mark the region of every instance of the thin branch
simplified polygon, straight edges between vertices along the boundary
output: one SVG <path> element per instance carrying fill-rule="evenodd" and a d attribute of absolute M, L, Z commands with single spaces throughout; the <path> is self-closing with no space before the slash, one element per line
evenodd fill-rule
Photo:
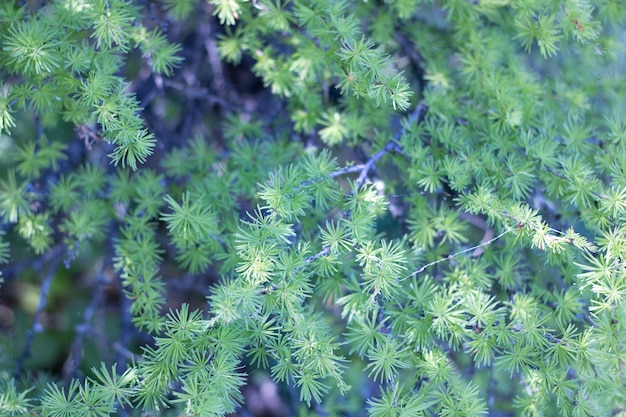
<path fill-rule="evenodd" d="M 405 132 L 402 128 L 391 141 L 390 141 L 380 150 L 372 156 L 363 164 L 352 166 L 342 168 L 329 174 L 328 177 L 332 178 L 350 173 L 360 173 L 356 181 L 357 189 L 361 187 L 365 182 L 370 171 L 375 168 L 376 162 L 382 158 L 386 154 L 392 151 L 402 153 L 402 148 L 397 142 Z M 409 117 L 408 120 L 410 124 L 420 119 L 422 113 L 427 107 L 419 103 Z M 325 247 L 318 253 L 307 258 L 305 261 L 308 264 L 321 257 L 329 254 L 329 248 Z M 319 178 L 303 181 L 300 185 L 301 188 L 322 180 Z"/>
<path fill-rule="evenodd" d="M 228 250 L 228 246 L 226 242 L 216 234 L 211 234 L 211 236 L 216 242 L 220 244 L 220 245 L 224 250 Z"/>
<path fill-rule="evenodd" d="M 121 320 L 120 327 L 120 334 L 119 341 L 113 343 L 114 350 L 117 354 L 117 362 L 120 367 L 120 372 L 125 368 L 127 361 L 134 361 L 134 354 L 129 349 L 133 327 L 131 313 L 130 314 L 131 303 L 126 295 L 122 294 L 119 307 Z"/>
<path fill-rule="evenodd" d="M 30 329 L 26 331 L 26 340 L 24 349 L 16 364 L 15 376 L 18 377 L 22 372 L 25 362 L 31 355 L 31 350 L 35 334 L 43 331 L 43 327 L 41 323 L 41 318 L 48 302 L 48 296 L 52 282 L 60 262 L 60 258 L 56 256 L 52 261 L 47 272 L 42 281 L 38 307 L 33 319 L 33 323 Z"/>
<path fill-rule="evenodd" d="M 345 174 L 361 172 L 366 164 L 360 164 L 358 165 L 348 166 L 335 171 L 322 178 L 318 177 L 303 181 L 300 183 L 299 187 L 305 187 L 316 183 L 321 181 L 325 178 L 334 178 L 338 176 L 345 175 Z"/>
<path fill-rule="evenodd" d="M 490 367 L 489 372 L 489 380 L 487 393 L 488 395 L 488 415 L 491 415 L 495 402 L 495 397 L 496 381 L 494 373 L 494 367 Z"/>
<path fill-rule="evenodd" d="M 188 87 L 174 81 L 166 79 L 162 82 L 164 86 L 177 90 L 183 93 L 187 98 L 194 99 L 198 99 L 205 100 L 212 104 L 219 104 L 224 107 L 228 109 L 233 111 L 238 110 L 236 106 L 228 101 L 220 97 L 214 95 L 210 93 L 208 89 L 204 88 L 199 88 L 191 86 Z"/>
<path fill-rule="evenodd" d="M 378 152 L 371 157 L 363 166 L 359 176 L 356 181 L 357 189 L 361 187 L 365 182 L 367 178 L 368 172 L 375 167 L 376 162 L 389 152 L 397 149 L 397 145 L 394 141 L 390 141 Z"/>
<path fill-rule="evenodd" d="M 548 333 L 544 333 L 544 336 L 547 340 L 552 342 L 556 344 L 560 344 L 562 341 L 562 340 Z"/>
<path fill-rule="evenodd" d="M 330 174 L 328 176 L 332 178 L 349 173 L 354 173 L 359 172 L 359 175 L 356 181 L 357 189 L 361 187 L 364 183 L 370 170 L 374 167 L 375 163 L 387 153 L 397 148 L 396 142 L 390 141 L 380 151 L 375 154 L 364 164 L 357 165 L 355 166 L 345 167 Z M 324 247 L 320 252 L 307 258 L 305 261 L 308 264 L 321 257 L 326 255 L 330 252 L 328 247 Z M 320 180 L 321 179 L 313 179 L 311 180 L 303 181 L 300 185 L 301 187 L 309 185 Z"/>
<path fill-rule="evenodd" d="M 16 263 L 3 270 L 3 277 L 6 282 L 14 280 L 18 278 L 23 270 L 27 269 L 42 270 L 45 264 L 46 264 L 54 259 L 57 259 L 67 246 L 64 244 L 58 244 L 53 247 L 36 258 L 28 259 L 22 262 Z"/>
<path fill-rule="evenodd" d="M 455 253 L 447 256 L 436 261 L 431 262 L 421 267 L 404 278 L 406 279 L 421 273 L 428 268 L 442 262 L 449 261 L 461 254 L 476 250 L 483 247 L 488 245 L 498 240 L 507 234 L 513 231 L 513 229 L 509 229 L 492 238 L 487 241 L 471 247 L 465 249 Z"/>
<path fill-rule="evenodd" d="M 487 222 L 483 219 L 473 214 L 465 212 L 461 212 L 459 217 L 467 221 L 474 226 L 479 228 L 483 230 L 484 232 L 483 238 L 481 239 L 480 244 L 482 244 L 488 241 L 493 238 L 494 234 L 494 229 L 488 226 Z M 472 254 L 472 257 L 476 257 L 481 256 L 483 252 L 482 247 L 478 247 Z"/>
<path fill-rule="evenodd" d="M 420 121 L 423 112 L 429 108 L 422 102 L 419 102 L 413 111 L 407 119 L 408 125 L 410 125 L 416 122 Z M 399 148 L 398 151 L 401 151 L 401 146 L 398 142 L 405 133 L 405 128 L 401 128 L 395 135 L 394 140 Z"/>
<path fill-rule="evenodd" d="M 78 238 L 74 240 L 73 248 L 69 250 L 68 251 L 68 255 L 67 259 L 64 260 L 64 264 L 67 270 L 68 269 L 70 268 L 71 262 L 75 260 L 79 250 L 79 243 Z"/>
<path fill-rule="evenodd" d="M 368 174 L 375 166 L 376 162 L 386 154 L 392 151 L 395 152 L 402 153 L 402 148 L 398 141 L 406 131 L 402 129 L 397 132 L 393 139 L 389 142 L 379 151 L 362 164 L 345 167 L 330 173 L 327 177 L 332 178 L 351 173 L 359 173 L 357 180 L 358 187 L 362 186 L 366 179 Z M 410 124 L 420 119 L 422 113 L 427 107 L 420 102 L 408 118 L 409 125 Z M 320 178 L 314 178 L 302 182 L 300 186 L 304 187 L 320 181 Z"/>
<path fill-rule="evenodd" d="M 126 363 L 126 361 L 135 362 L 140 362 L 144 360 L 142 356 L 134 353 L 129 350 L 119 342 L 114 342 L 112 346 L 113 350 L 118 353 L 118 357 L 124 358 L 124 362 L 123 360 L 122 363 Z M 118 368 L 118 373 L 122 373 L 125 368 L 123 365 Z M 117 361 L 118 366 L 122 362 Z"/>
<path fill-rule="evenodd" d="M 206 34 L 206 38 L 204 44 L 204 48 L 207 54 L 207 58 L 212 74 L 211 87 L 213 91 L 219 93 L 222 101 L 226 101 L 227 91 L 226 85 L 227 85 L 221 59 L 219 55 L 217 44 L 215 41 L 216 37 L 216 31 L 209 22 L 207 24 L 209 33 Z M 202 28 L 203 30 L 206 26 L 204 24 Z"/>
<path fill-rule="evenodd" d="M 367 178 L 367 174 L 374 168 L 376 162 L 387 153 L 398 148 L 398 146 L 394 141 L 390 141 L 378 152 L 371 157 L 366 163 L 357 165 L 348 166 L 337 170 L 327 175 L 326 178 L 333 178 L 351 173 L 360 173 L 356 181 L 358 189 L 362 186 Z M 315 178 L 300 182 L 300 186 L 303 187 L 313 184 L 322 180 L 322 178 Z"/>
<path fill-rule="evenodd" d="M 325 256 L 329 253 L 330 249 L 329 247 L 326 247 L 321 250 L 321 251 L 314 255 L 310 256 L 304 260 L 308 264 L 309 264 L 319 258 Z"/>
<path fill-rule="evenodd" d="M 104 286 L 107 281 L 104 276 L 106 264 L 103 263 L 89 303 L 83 312 L 81 323 L 75 326 L 76 334 L 67 358 L 63 366 L 63 375 L 64 379 L 70 379 L 76 377 L 76 371 L 82 359 L 83 351 L 83 342 L 86 335 L 93 332 L 91 321 L 94 315 L 95 308 L 102 302 L 103 296 Z"/>

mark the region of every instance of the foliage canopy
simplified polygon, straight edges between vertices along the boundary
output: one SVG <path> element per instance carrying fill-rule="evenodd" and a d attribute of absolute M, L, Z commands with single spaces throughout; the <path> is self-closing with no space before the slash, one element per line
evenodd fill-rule
<path fill-rule="evenodd" d="M 378 0 L 165 0 L 145 3 L 122 0 L 57 0 L 47 3 L 13 1 L 0 4 L 0 262 L 4 277 L 0 322 L 0 415 L 93 416 L 128 415 L 222 416 L 233 412 L 254 412 L 254 390 L 264 384 L 280 389 L 263 411 L 280 415 L 371 416 L 626 416 L 626 134 L 623 36 L 626 6 L 622 0 Z M 55 331 L 72 333 L 53 361 L 44 363 L 41 345 L 53 351 Z"/>

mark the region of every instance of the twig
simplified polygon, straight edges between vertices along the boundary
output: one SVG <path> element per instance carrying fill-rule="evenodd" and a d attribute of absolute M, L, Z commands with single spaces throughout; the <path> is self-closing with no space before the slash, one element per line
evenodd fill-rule
<path fill-rule="evenodd" d="M 511 232 L 514 229 L 509 229 L 492 238 L 487 241 L 475 246 L 470 247 L 455 253 L 447 256 L 436 261 L 431 262 L 421 267 L 404 278 L 407 279 L 420 273 L 421 273 L 428 268 L 435 265 L 445 261 L 449 261 L 457 256 L 467 252 L 474 251 L 479 248 L 486 246 L 496 241 L 505 235 Z"/>
<path fill-rule="evenodd" d="M 328 174 L 328 178 L 332 178 L 350 173 L 359 173 L 357 180 L 358 187 L 362 186 L 368 174 L 374 167 L 376 162 L 380 159 L 387 153 L 392 151 L 402 153 L 402 148 L 398 141 L 404 133 L 404 129 L 397 132 L 393 139 L 389 142 L 379 151 L 362 164 L 345 167 Z M 420 118 L 422 113 L 427 107 L 420 102 L 408 118 L 409 124 L 412 123 Z M 321 180 L 322 179 L 316 178 L 304 181 L 299 185 L 303 187 L 310 185 Z"/>
<path fill-rule="evenodd" d="M 164 86 L 177 90 L 183 93 L 187 98 L 194 99 L 198 99 L 205 100 L 212 104 L 218 104 L 233 111 L 237 110 L 236 106 L 228 101 L 220 97 L 214 95 L 210 93 L 208 89 L 204 88 L 188 87 L 174 81 L 166 79 L 162 82 Z"/>
<path fill-rule="evenodd" d="M 115 352 L 118 353 L 118 358 L 123 358 L 122 362 L 118 359 L 117 365 L 124 364 L 124 366 L 118 366 L 117 369 L 119 374 L 123 373 L 125 368 L 125 364 L 127 361 L 136 362 L 140 362 L 144 359 L 141 355 L 137 355 L 129 350 L 119 342 L 114 342 L 112 347 Z"/>
<path fill-rule="evenodd" d="M 78 238 L 74 240 L 73 248 L 68 251 L 68 257 L 64 262 L 66 269 L 70 269 L 71 262 L 75 260 L 79 249 L 79 243 Z"/>
<path fill-rule="evenodd" d="M 345 167 L 330 174 L 328 176 L 332 178 L 349 173 L 354 173 L 359 172 L 359 176 L 356 181 L 357 189 L 361 187 L 364 183 L 370 170 L 374 167 L 375 163 L 387 153 L 397 148 L 396 142 L 390 141 L 378 152 L 371 157 L 366 163 L 349 167 Z M 308 264 L 321 257 L 326 255 L 330 252 L 328 247 L 324 247 L 320 252 L 307 258 L 305 261 Z M 313 179 L 302 182 L 299 186 L 303 187 L 319 181 L 321 179 Z"/>
<path fill-rule="evenodd" d="M 215 41 L 214 36 L 208 36 L 204 43 L 204 47 L 207 54 L 208 61 L 212 74 L 211 86 L 213 91 L 221 93 L 221 98 L 226 102 L 226 82 L 223 69 L 216 42 Z M 214 32 L 212 26 L 209 26 L 210 32 Z"/>
<path fill-rule="evenodd" d="M 428 109 L 428 106 L 423 103 L 425 102 L 422 101 L 416 105 L 416 107 L 409 117 L 408 118 L 409 123 L 413 123 L 420 120 L 421 116 L 422 116 L 422 112 Z M 404 129 L 401 129 L 396 135 L 396 139 L 397 139 L 401 138 L 404 133 Z"/>
<path fill-rule="evenodd" d="M 368 174 L 375 166 L 376 162 L 382 158 L 386 154 L 392 151 L 402 153 L 402 148 L 397 142 L 404 133 L 404 129 L 401 129 L 392 140 L 388 142 L 385 146 L 371 157 L 363 164 L 343 168 L 329 174 L 328 177 L 332 178 L 350 173 L 360 173 L 356 181 L 357 189 L 361 187 L 365 182 Z M 412 123 L 420 118 L 422 111 L 427 108 L 420 102 L 407 120 Z M 318 253 L 307 258 L 305 261 L 308 264 L 321 257 L 329 254 L 329 248 L 325 247 Z M 301 188 L 322 180 L 319 178 L 303 181 L 300 185 Z"/>
<path fill-rule="evenodd" d="M 308 257 L 305 261 L 308 265 L 309 264 L 315 260 L 328 254 L 330 250 L 330 248 L 328 247 L 326 247 L 321 250 L 321 251 L 314 255 Z"/>
<path fill-rule="evenodd" d="M 382 149 L 371 157 L 366 163 L 357 165 L 348 166 L 337 170 L 329 174 L 325 178 L 333 178 L 351 173 L 359 173 L 359 177 L 357 179 L 357 188 L 360 188 L 364 183 L 368 173 L 373 168 L 375 163 L 387 153 L 393 150 L 398 150 L 398 145 L 392 141 L 385 145 Z M 313 184 L 322 180 L 322 178 L 314 178 L 300 182 L 300 187 L 304 187 Z"/>
<path fill-rule="evenodd" d="M 298 189 L 321 181 L 325 178 L 332 178 L 343 175 L 351 173 L 355 173 L 363 171 L 364 164 L 359 164 L 361 165 L 348 166 L 335 171 L 329 174 L 323 178 L 314 178 L 307 180 L 301 182 Z"/>
<path fill-rule="evenodd" d="M 35 147 L 34 151 L 36 154 L 39 153 L 42 144 L 41 142 L 44 134 L 44 130 L 39 116 L 35 116 L 34 121 L 35 126 L 36 130 L 36 137 L 35 144 L 34 142 Z"/>
<path fill-rule="evenodd" d="M 120 300 L 121 330 L 119 341 L 114 343 L 114 349 L 117 353 L 117 361 L 120 371 L 126 367 L 127 360 L 133 360 L 134 356 L 128 348 L 130 344 L 133 325 L 132 324 L 132 319 L 130 311 L 131 305 L 130 301 L 126 295 L 121 295 Z"/>
<path fill-rule="evenodd" d="M 488 396 L 488 412 L 490 416 L 492 414 L 491 413 L 493 409 L 495 401 L 495 392 L 496 382 L 494 374 L 494 367 L 490 367 L 489 370 Z"/>
<path fill-rule="evenodd" d="M 390 141 L 378 152 L 371 157 L 363 166 L 359 176 L 356 181 L 357 189 L 361 187 L 364 183 L 370 170 L 372 170 L 376 162 L 389 152 L 396 149 L 398 145 L 394 141 Z"/>
<path fill-rule="evenodd" d="M 60 257 L 55 257 L 52 261 L 47 272 L 42 281 L 41 290 L 37 310 L 33 319 L 32 328 L 26 331 L 26 341 L 24 349 L 16 364 L 15 377 L 18 377 L 22 372 L 25 362 L 31 355 L 31 349 L 35 333 L 40 333 L 43 329 L 41 322 L 41 317 L 48 301 L 48 296 L 52 281 L 60 261 Z"/>
<path fill-rule="evenodd" d="M 92 294 L 91 299 L 84 311 L 81 323 L 75 326 L 76 334 L 73 342 L 71 346 L 70 352 L 63 366 L 63 375 L 64 379 L 69 379 L 75 377 L 77 368 L 82 358 L 83 352 L 83 342 L 85 335 L 92 332 L 92 326 L 91 322 L 93 317 L 96 306 L 101 303 L 103 296 L 103 287 L 105 282 L 104 273 L 106 265 L 104 263 L 98 277 L 97 283 L 94 288 Z"/>
<path fill-rule="evenodd" d="M 462 219 L 467 220 L 471 224 L 483 230 L 484 232 L 483 238 L 481 239 L 480 244 L 484 243 L 488 241 L 493 238 L 494 234 L 493 228 L 489 227 L 484 219 L 472 214 L 465 212 L 461 212 L 459 216 Z M 472 254 L 472 257 L 476 257 L 481 256 L 483 252 L 482 247 L 478 247 Z"/>
<path fill-rule="evenodd" d="M 16 279 L 24 269 L 36 269 L 34 270 L 42 269 L 44 265 L 54 259 L 58 258 L 61 253 L 65 250 L 66 246 L 65 244 L 58 244 L 38 257 L 24 261 L 25 262 L 16 263 L 9 267 L 3 270 L 3 277 L 6 282 Z"/>
<path fill-rule="evenodd" d="M 558 344 L 562 343 L 562 340 L 548 333 L 544 333 L 544 337 L 549 341 L 554 342 L 552 343 Z"/>

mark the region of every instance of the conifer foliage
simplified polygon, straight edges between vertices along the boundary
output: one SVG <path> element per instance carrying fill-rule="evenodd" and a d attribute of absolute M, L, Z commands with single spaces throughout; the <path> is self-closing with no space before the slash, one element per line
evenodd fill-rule
<path fill-rule="evenodd" d="M 47 2 L 8 0 L 0 5 L 0 290 L 0 416 L 208 416 L 269 414 L 291 416 L 626 416 L 626 88 L 623 72 L 626 5 L 622 0 L 252 0 L 55 0 Z M 259 412 L 259 386 L 278 388 Z"/>

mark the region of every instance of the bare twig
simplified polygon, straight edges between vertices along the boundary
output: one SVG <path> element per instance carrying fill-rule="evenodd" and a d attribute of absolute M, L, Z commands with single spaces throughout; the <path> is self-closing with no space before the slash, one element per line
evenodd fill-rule
<path fill-rule="evenodd" d="M 362 169 L 356 181 L 357 188 L 360 188 L 365 182 L 367 178 L 368 172 L 375 167 L 376 162 L 389 152 L 393 150 L 396 150 L 398 145 L 394 141 L 390 141 L 378 152 L 371 157 L 364 165 L 363 163 Z"/>
<path fill-rule="evenodd" d="M 106 282 L 104 275 L 105 265 L 103 264 L 96 284 L 93 290 L 91 298 L 89 303 L 83 312 L 82 322 L 75 327 L 76 334 L 73 342 L 71 346 L 70 352 L 63 366 L 63 379 L 70 379 L 75 377 L 76 371 L 82 358 L 83 352 L 83 341 L 86 335 L 92 333 L 92 326 L 91 322 L 94 315 L 95 308 L 102 302 L 104 286 Z"/>
<path fill-rule="evenodd" d="M 43 269 L 44 265 L 53 260 L 58 258 L 63 251 L 68 247 L 64 244 L 58 244 L 42 254 L 38 257 L 14 264 L 4 269 L 3 270 L 3 279 L 7 282 L 18 278 L 22 271 L 26 269 L 32 269 L 39 270 Z"/>
<path fill-rule="evenodd" d="M 465 212 L 461 212 L 459 217 L 467 221 L 471 224 L 483 230 L 484 232 L 483 238 L 481 239 L 480 244 L 482 244 L 488 241 L 493 238 L 494 234 L 493 228 L 489 227 L 484 219 L 472 214 Z M 481 256 L 483 252 L 482 247 L 477 247 L 472 254 L 472 257 L 476 257 Z"/>
<path fill-rule="evenodd" d="M 171 80 L 165 79 L 163 82 L 164 86 L 177 90 L 183 93 L 187 98 L 194 99 L 206 100 L 211 104 L 219 104 L 224 107 L 232 111 L 237 111 L 238 108 L 233 104 L 226 100 L 210 93 L 208 89 L 186 86 Z"/>
<path fill-rule="evenodd" d="M 471 251 L 475 251 L 480 248 L 484 247 L 498 240 L 507 234 L 513 231 L 513 229 L 509 229 L 492 238 L 487 241 L 483 242 L 478 245 L 473 246 L 460 251 L 449 255 L 436 261 L 431 262 L 421 267 L 410 274 L 403 279 L 409 278 L 423 272 L 428 268 L 442 262 L 449 261 L 457 256 Z"/>
<path fill-rule="evenodd" d="M 397 142 L 404 133 L 404 129 L 396 133 L 395 137 L 390 141 L 380 150 L 372 156 L 363 164 L 352 166 L 342 168 L 329 174 L 328 177 L 332 178 L 350 173 L 359 173 L 356 182 L 357 189 L 363 185 L 367 179 L 369 172 L 375 168 L 375 164 L 385 155 L 390 152 L 402 152 L 402 148 Z M 419 103 L 408 119 L 410 123 L 420 119 L 421 113 L 427 108 L 422 103 Z M 306 263 L 308 264 L 321 257 L 329 254 L 329 248 L 325 247 L 318 253 L 307 258 Z M 304 181 L 300 184 L 301 188 L 322 180 L 317 178 Z"/>
<path fill-rule="evenodd" d="M 120 367 L 120 371 L 124 368 L 128 360 L 132 361 L 134 356 L 128 347 L 130 345 L 132 329 L 133 329 L 131 313 L 130 314 L 131 302 L 125 295 L 120 298 L 120 303 L 119 307 L 121 320 L 121 329 L 119 341 L 113 344 L 114 349 L 117 354 L 117 362 Z"/>
<path fill-rule="evenodd" d="M 215 31 L 209 22 L 208 27 L 209 31 L 204 42 L 204 48 L 207 54 L 207 58 L 212 74 L 211 86 L 212 90 L 218 93 L 225 102 L 227 96 L 226 81 L 216 42 L 215 41 Z"/>
<path fill-rule="evenodd" d="M 319 258 L 325 256 L 329 253 L 329 247 L 326 247 L 321 250 L 321 251 L 314 255 L 308 257 L 305 261 L 308 265 L 309 264 Z"/>
<path fill-rule="evenodd" d="M 33 323 L 30 329 L 26 331 L 26 342 L 23 351 L 16 364 L 15 376 L 18 377 L 21 373 L 23 369 L 25 361 L 31 356 L 31 350 L 35 334 L 40 332 L 44 329 L 41 323 L 41 319 L 48 302 L 48 296 L 51 285 L 61 259 L 57 257 L 52 259 L 47 272 L 42 281 L 38 306 L 33 319 Z"/>

